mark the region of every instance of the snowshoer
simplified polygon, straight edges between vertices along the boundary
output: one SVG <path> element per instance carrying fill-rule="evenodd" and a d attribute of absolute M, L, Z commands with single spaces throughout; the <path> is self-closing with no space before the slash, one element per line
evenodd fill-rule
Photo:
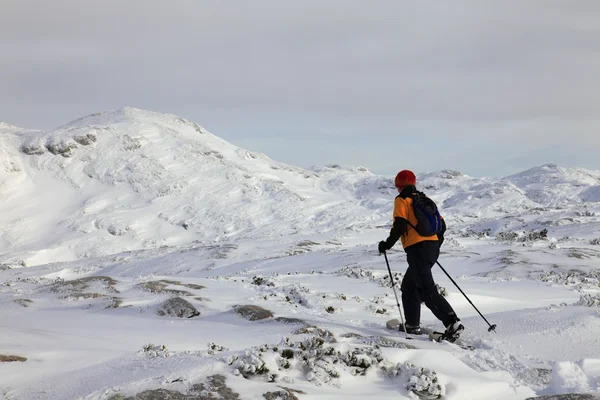
<path fill-rule="evenodd" d="M 404 329 L 411 334 L 421 334 L 420 322 L 422 301 L 444 325 L 446 329 L 444 335 L 447 340 L 452 341 L 456 340 L 464 328 L 450 304 L 438 291 L 432 275 L 431 269 L 438 259 L 446 228 L 443 218 L 438 214 L 438 221 L 442 224 L 434 230 L 439 233 L 428 236 L 422 236 L 417 230 L 419 222 L 412 203 L 420 196 L 426 197 L 423 193 L 416 191 L 416 175 L 407 169 L 396 174 L 395 185 L 399 193 L 394 202 L 393 223 L 389 236 L 386 240 L 379 243 L 378 249 L 381 254 L 392 248 L 400 238 L 407 257 L 408 267 L 401 283 L 402 301 L 406 320 Z"/>

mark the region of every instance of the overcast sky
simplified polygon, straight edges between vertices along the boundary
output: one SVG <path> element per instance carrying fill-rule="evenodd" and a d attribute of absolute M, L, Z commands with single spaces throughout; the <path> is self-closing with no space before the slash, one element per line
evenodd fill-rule
<path fill-rule="evenodd" d="M 0 0 L 0 121 L 24 127 L 49 129 L 94 112 L 129 106 L 176 114 L 196 122 L 217 135 L 237 145 L 265 153 L 274 159 L 301 166 L 335 163 L 364 166 L 376 173 L 391 175 L 405 167 L 420 172 L 449 168 L 473 175 L 504 175 L 544 163 L 600 169 L 600 2 L 595 0 L 563 1 L 453 1 L 249 0 L 245 1 L 63 0 Z"/>

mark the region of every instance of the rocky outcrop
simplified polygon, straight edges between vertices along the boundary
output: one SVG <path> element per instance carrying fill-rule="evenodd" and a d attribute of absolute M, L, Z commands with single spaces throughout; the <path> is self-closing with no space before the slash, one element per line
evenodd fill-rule
<path fill-rule="evenodd" d="M 157 312 L 157 315 L 162 316 L 168 316 L 180 318 L 190 318 L 201 315 L 200 313 L 192 304 L 185 300 L 180 297 L 174 297 L 169 299 L 161 304 Z"/>
<path fill-rule="evenodd" d="M 255 321 L 267 319 L 272 318 L 274 314 L 270 311 L 266 309 L 259 306 L 253 305 L 239 305 L 234 308 L 235 312 L 241 316 L 251 321 Z"/>

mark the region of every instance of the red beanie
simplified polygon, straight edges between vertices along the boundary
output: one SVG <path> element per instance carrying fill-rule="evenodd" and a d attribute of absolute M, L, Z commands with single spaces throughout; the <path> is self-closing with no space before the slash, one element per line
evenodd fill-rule
<path fill-rule="evenodd" d="M 398 189 L 411 185 L 415 186 L 416 184 L 416 177 L 414 173 L 412 171 L 408 170 L 403 170 L 398 173 L 395 179 L 395 185 Z"/>

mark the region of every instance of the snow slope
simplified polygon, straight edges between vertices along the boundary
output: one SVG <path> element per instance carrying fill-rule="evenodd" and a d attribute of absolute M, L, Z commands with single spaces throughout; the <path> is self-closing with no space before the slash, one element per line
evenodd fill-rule
<path fill-rule="evenodd" d="M 365 169 L 357 169 L 357 176 L 345 180 L 340 188 L 337 175 L 324 170 L 321 174 L 273 161 L 266 156 L 238 148 L 207 132 L 197 125 L 173 116 L 128 108 L 116 111 L 89 116 L 48 132 L 3 134 L 2 151 L 11 153 L 20 170 L 4 175 L 2 196 L 10 195 L 18 186 L 19 196 L 2 205 L 3 249 L 10 248 L 13 255 L 20 258 L 8 260 L 32 265 L 57 260 L 70 260 L 128 250 L 203 241 L 216 242 L 229 239 L 277 239 L 283 235 L 308 234 L 345 229 L 350 218 L 354 224 L 373 220 L 373 213 L 358 199 L 348 200 L 346 195 L 362 176 L 373 177 Z M 20 207 L 23 202 L 34 203 L 26 211 Z M 36 225 L 36 231 L 29 231 L 24 225 Z M 30 219 L 35 217 L 45 222 L 33 224 Z"/>
<path fill-rule="evenodd" d="M 0 123 L 0 354 L 27 356 L 25 363 L 0 363 L 0 399 L 115 399 L 158 388 L 190 394 L 200 383 L 216 392 L 215 374 L 226 376 L 226 385 L 242 399 L 285 398 L 293 393 L 299 399 L 413 398 L 420 389 L 451 399 L 523 399 L 537 395 L 600 392 L 600 172 L 543 165 L 506 178 L 476 178 L 448 170 L 419 175 L 419 186 L 438 202 L 450 227 L 440 261 L 489 321 L 498 325 L 497 334 L 488 333 L 486 324 L 437 266 L 433 273 L 467 327 L 464 340 L 477 348 L 471 351 L 418 338 L 411 340 L 384 329 L 386 319 L 399 317 L 384 261 L 376 252 L 376 243 L 388 235 L 395 192 L 391 177 L 376 176 L 364 168 L 333 165 L 305 169 L 280 163 L 260 154 L 241 149 L 176 116 L 129 108 L 88 116 L 49 131 L 31 131 Z M 190 319 L 156 315 L 162 303 L 177 295 L 194 305 L 201 314 Z M 275 316 L 259 321 L 248 321 L 233 310 L 240 304 L 258 305 L 272 311 Z M 398 245 L 389 252 L 391 266 L 401 280 L 406 258 Z M 424 308 L 422 324 L 442 329 L 431 313 Z"/>
<path fill-rule="evenodd" d="M 0 153 L 2 157 L 0 196 L 8 199 L 0 205 L 1 231 L 0 252 L 10 248 L 11 258 L 2 258 L 1 262 L 34 265 L 54 261 L 64 261 L 137 249 L 202 242 L 219 242 L 231 240 L 281 240 L 292 235 L 336 234 L 374 229 L 389 222 L 390 198 L 395 195 L 390 180 L 370 173 L 364 168 L 346 168 L 335 165 L 304 169 L 277 162 L 264 155 L 241 149 L 178 117 L 129 108 L 92 115 L 47 132 L 27 131 L 5 125 L 1 126 Z M 472 178 L 453 171 L 426 174 L 419 177 L 420 186 L 440 203 L 454 227 L 495 223 L 507 216 L 514 221 L 545 223 L 556 219 L 556 209 L 562 217 L 594 207 L 599 202 L 600 173 L 581 169 L 567 169 L 548 164 L 502 179 Z M 549 211 L 532 222 L 529 217 L 542 211 Z"/>

